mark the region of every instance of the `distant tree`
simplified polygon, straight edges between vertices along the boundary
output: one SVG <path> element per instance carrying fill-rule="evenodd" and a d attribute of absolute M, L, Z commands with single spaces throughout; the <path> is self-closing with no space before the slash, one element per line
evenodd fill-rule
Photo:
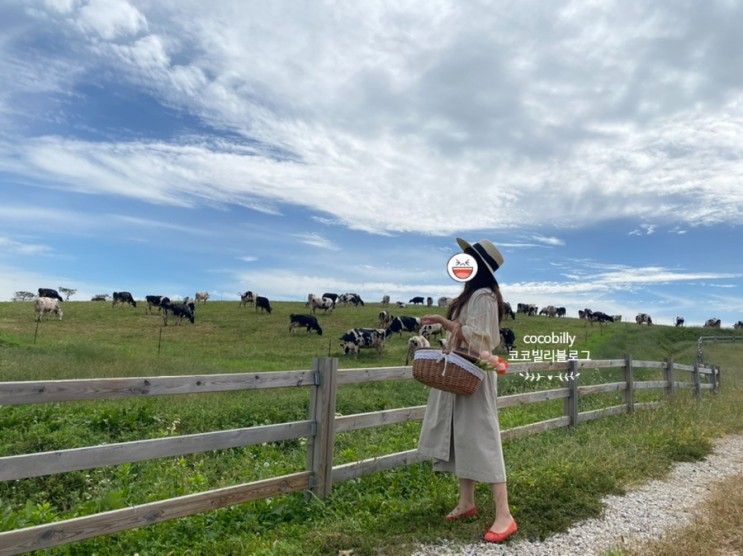
<path fill-rule="evenodd" d="M 68 301 L 70 297 L 76 293 L 77 291 L 76 289 L 72 289 L 63 287 L 59 287 L 59 291 L 63 294 L 65 295 L 65 301 Z"/>
<path fill-rule="evenodd" d="M 31 292 L 25 291 L 17 291 L 14 296 L 13 301 L 28 301 L 34 298 L 35 294 Z"/>

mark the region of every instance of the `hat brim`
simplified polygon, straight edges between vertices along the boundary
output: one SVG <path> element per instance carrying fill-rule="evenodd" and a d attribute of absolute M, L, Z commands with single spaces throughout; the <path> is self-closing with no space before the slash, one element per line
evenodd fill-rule
<path fill-rule="evenodd" d="M 474 248 L 470 243 L 465 240 L 461 238 L 456 238 L 457 243 L 463 251 L 471 247 L 480 257 L 483 261 L 486 266 L 493 275 L 499 267 L 494 268 L 486 259 L 481 253 L 477 253 L 477 249 Z"/>
<path fill-rule="evenodd" d="M 456 238 L 456 240 L 459 246 L 464 250 L 471 247 L 471 244 L 465 240 L 461 238 Z"/>

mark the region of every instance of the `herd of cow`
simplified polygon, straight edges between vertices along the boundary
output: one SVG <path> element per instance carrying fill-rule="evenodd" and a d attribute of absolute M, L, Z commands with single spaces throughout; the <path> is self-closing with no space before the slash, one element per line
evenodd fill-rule
<path fill-rule="evenodd" d="M 415 349 L 429 347 L 435 336 L 439 336 L 440 345 L 444 344 L 442 327 L 438 324 L 421 325 L 420 318 L 409 316 L 395 316 L 383 309 L 378 315 L 379 321 L 375 327 L 360 327 L 348 329 L 339 339 L 343 353 L 357 355 L 362 348 L 372 348 L 381 354 L 385 343 L 392 335 L 407 332 L 414 334 L 408 340 L 408 360 Z M 338 305 L 364 306 L 364 302 L 357 293 L 338 294 L 327 292 L 320 296 L 309 294 L 305 305 L 313 314 L 290 314 L 289 333 L 299 328 L 322 335 L 323 331 L 315 315 L 318 308 L 326 314 L 332 313 Z M 173 303 L 167 296 L 149 295 L 145 297 L 148 314 L 155 308 L 163 315 L 163 324 L 167 325 L 169 317 L 175 318 L 178 325 L 185 319 L 195 324 L 196 304 L 206 303 L 209 297 L 208 292 L 197 292 L 193 300 L 187 299 Z M 63 314 L 60 305 L 63 299 L 55 289 L 39 288 L 35 303 L 36 321 L 40 320 L 45 313 L 55 313 L 61 321 Z M 518 313 L 530 316 L 543 315 L 557 318 L 566 316 L 566 308 L 549 305 L 540 310 L 536 305 L 519 303 L 515 313 L 509 303 L 504 303 L 505 316 L 515 320 Z M 256 312 L 261 311 L 271 314 L 272 308 L 268 298 L 255 295 L 251 290 L 240 294 L 240 307 L 253 303 Z M 621 322 L 622 315 L 611 315 L 586 308 L 578 311 L 579 318 L 595 323 Z M 138 304 L 130 292 L 112 292 L 112 307 L 126 303 L 135 308 Z M 512 328 L 500 328 L 501 344 L 507 352 L 514 349 L 516 338 Z M 433 306 L 433 298 L 417 296 L 409 300 L 408 304 Z M 639 313 L 634 320 L 638 324 L 653 325 L 652 318 L 647 313 Z M 705 327 L 721 328 L 721 321 L 717 318 L 706 320 Z M 453 299 L 441 296 L 436 302 L 439 307 L 447 307 Z M 107 301 L 108 295 L 93 296 L 92 301 Z M 676 316 L 675 326 L 684 326 L 684 317 Z M 392 305 L 389 296 L 384 296 L 381 304 L 385 306 Z M 403 309 L 407 304 L 398 300 L 394 305 Z M 738 321 L 733 328 L 743 328 L 743 321 Z"/>

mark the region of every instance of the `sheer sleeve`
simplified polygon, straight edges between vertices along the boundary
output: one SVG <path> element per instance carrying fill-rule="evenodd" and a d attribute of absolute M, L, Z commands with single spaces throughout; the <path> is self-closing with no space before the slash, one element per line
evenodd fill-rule
<path fill-rule="evenodd" d="M 487 293 L 472 299 L 462 326 L 462 334 L 466 340 L 469 352 L 477 355 L 481 351 L 492 352 L 500 342 L 497 301 L 494 295 Z"/>

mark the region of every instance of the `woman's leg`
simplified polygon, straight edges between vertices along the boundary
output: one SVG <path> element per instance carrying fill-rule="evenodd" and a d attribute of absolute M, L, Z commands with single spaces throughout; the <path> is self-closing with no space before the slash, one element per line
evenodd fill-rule
<path fill-rule="evenodd" d="M 475 506 L 474 494 L 475 490 L 475 481 L 468 479 L 459 479 L 459 500 L 458 504 L 452 512 L 450 512 L 449 517 L 453 517 L 469 510 Z"/>
<path fill-rule="evenodd" d="M 501 483 L 491 483 L 491 489 L 496 508 L 496 518 L 490 529 L 491 531 L 498 532 L 504 531 L 510 523 L 512 519 L 508 503 L 507 485 L 506 481 Z"/>

